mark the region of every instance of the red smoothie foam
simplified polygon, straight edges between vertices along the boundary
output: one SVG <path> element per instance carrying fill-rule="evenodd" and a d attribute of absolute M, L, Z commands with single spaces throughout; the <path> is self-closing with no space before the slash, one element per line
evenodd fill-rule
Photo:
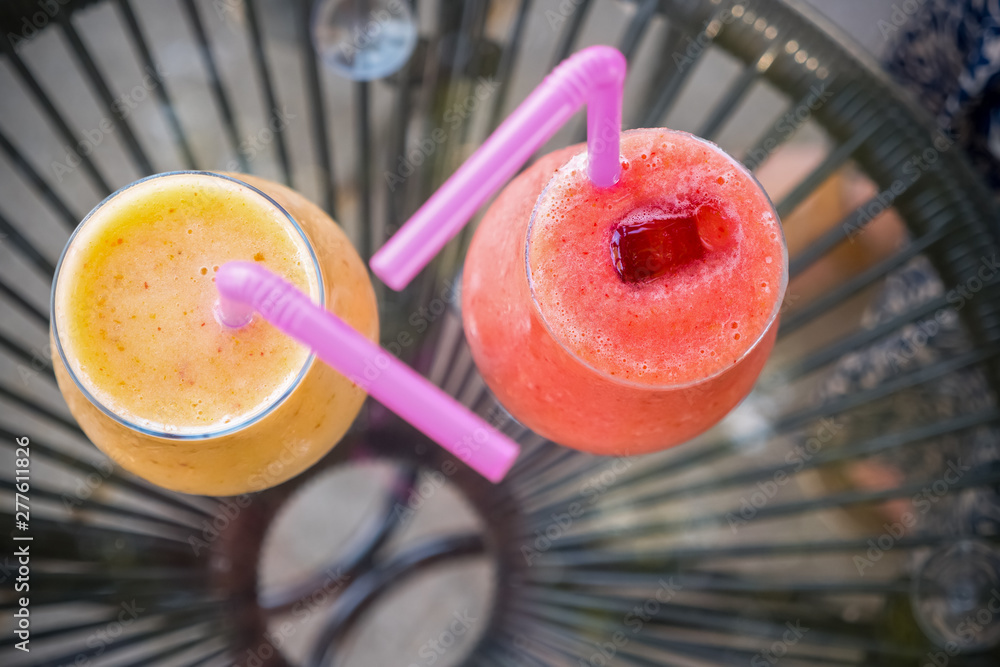
<path fill-rule="evenodd" d="M 544 320 L 555 338 L 588 365 L 607 375 L 646 385 L 680 385 L 703 380 L 735 364 L 760 337 L 773 317 L 785 262 L 779 224 L 771 206 L 754 180 L 717 147 L 684 134 L 656 130 L 622 137 L 623 173 L 618 185 L 606 190 L 593 187 L 586 177 L 585 154 L 578 155 L 556 172 L 536 206 L 528 233 L 531 290 Z"/>
<path fill-rule="evenodd" d="M 778 309 L 787 281 L 787 257 L 778 219 L 764 191 L 741 165 L 712 144 L 680 132 L 654 128 L 622 134 L 623 171 L 619 183 L 601 191 L 586 176 L 586 157 L 579 145 L 546 156 L 507 186 L 487 213 L 473 241 L 465 264 L 463 314 L 471 350 L 485 381 L 516 418 L 542 435 L 567 446 L 602 454 L 636 454 L 670 447 L 697 435 L 716 423 L 750 391 L 773 345 Z"/>

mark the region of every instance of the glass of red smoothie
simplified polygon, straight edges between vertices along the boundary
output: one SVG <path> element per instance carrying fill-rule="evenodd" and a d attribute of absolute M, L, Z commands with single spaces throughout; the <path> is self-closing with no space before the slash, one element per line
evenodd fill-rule
<path fill-rule="evenodd" d="M 472 354 L 485 382 L 514 417 L 539 434 L 561 444 L 597 454 L 632 455 L 661 450 L 693 438 L 719 421 L 750 392 L 774 344 L 780 306 L 788 280 L 787 252 L 777 214 L 763 189 L 742 165 L 713 144 L 686 133 L 664 129 L 644 129 L 622 133 L 622 173 L 617 184 L 600 189 L 589 181 L 584 146 L 571 147 L 545 156 L 508 185 L 487 212 L 468 251 L 463 278 L 463 319 Z"/>

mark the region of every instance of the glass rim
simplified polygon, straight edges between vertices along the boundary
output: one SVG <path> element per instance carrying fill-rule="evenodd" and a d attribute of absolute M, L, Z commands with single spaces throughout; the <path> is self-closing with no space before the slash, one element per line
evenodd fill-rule
<path fill-rule="evenodd" d="M 782 254 L 781 283 L 773 309 L 758 337 L 752 342 L 733 364 L 722 367 L 713 373 L 688 382 L 664 384 L 643 383 L 614 376 L 588 362 L 577 354 L 553 331 L 538 302 L 530 262 L 531 236 L 539 204 L 552 187 L 555 175 L 573 160 L 587 153 L 586 145 L 559 167 L 543 188 L 533 207 L 525 233 L 524 262 L 532 307 L 551 339 L 569 356 L 586 369 L 596 374 L 603 380 L 625 387 L 650 391 L 660 391 L 686 389 L 708 382 L 722 376 L 743 362 L 761 343 L 768 335 L 778 318 L 789 280 L 789 261 L 787 245 L 780 218 L 769 195 L 749 169 L 713 142 L 684 131 L 665 128 L 638 128 L 622 131 L 622 136 L 654 130 L 679 135 L 703 144 L 727 158 L 738 171 L 748 177 L 763 196 L 776 220 Z"/>
<path fill-rule="evenodd" d="M 316 277 L 319 305 L 325 308 L 325 288 L 321 267 L 312 244 L 296 220 L 278 202 L 258 188 L 237 178 L 218 172 L 195 170 L 178 170 L 149 175 L 132 182 L 107 195 L 86 215 L 72 232 L 61 253 L 54 272 L 50 294 L 50 319 L 53 336 L 60 360 L 76 387 L 90 403 L 115 422 L 142 435 L 178 441 L 199 441 L 233 434 L 258 422 L 278 408 L 299 386 L 315 361 L 315 353 L 311 351 L 294 379 L 281 394 L 269 402 L 266 407 L 233 425 L 204 431 L 188 432 L 174 432 L 151 428 L 133 422 L 116 413 L 94 396 L 90 390 L 83 384 L 68 359 L 60 336 L 56 314 L 56 293 L 62 268 L 68 252 L 80 232 L 99 210 L 125 191 L 149 181 L 166 177 L 185 176 L 201 176 L 225 180 L 247 188 L 277 210 L 290 223 L 291 227 L 305 245 Z"/>

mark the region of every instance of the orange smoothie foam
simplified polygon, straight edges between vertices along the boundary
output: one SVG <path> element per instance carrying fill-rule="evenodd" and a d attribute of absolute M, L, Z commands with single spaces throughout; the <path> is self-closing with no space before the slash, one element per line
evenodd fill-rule
<path fill-rule="evenodd" d="M 320 288 L 310 247 L 280 210 L 246 186 L 226 179 L 180 174 L 136 183 L 101 206 L 80 230 L 66 254 L 60 272 L 73 278 L 60 280 L 55 294 L 54 310 L 61 343 L 79 381 L 96 400 L 125 421 L 142 428 L 180 435 L 207 433 L 229 429 L 267 409 L 293 385 L 309 359 L 309 351 L 258 317 L 237 333 L 217 323 L 213 309 L 217 298 L 213 274 L 220 264 L 232 260 L 258 261 L 317 299 Z"/>
<path fill-rule="evenodd" d="M 738 362 L 764 333 L 775 314 L 786 262 L 779 221 L 751 175 L 711 143 L 665 130 L 623 133 L 621 153 L 626 156 L 620 182 L 604 191 L 592 185 L 586 175 L 586 154 L 578 155 L 556 171 L 533 211 L 527 254 L 532 295 L 552 336 L 593 369 L 621 380 L 655 386 L 675 386 L 706 380 Z M 617 272 L 609 250 L 614 230 L 663 219 L 683 221 L 686 217 L 697 221 L 698 256 L 665 269 L 665 274 L 638 282 L 624 281 Z"/>

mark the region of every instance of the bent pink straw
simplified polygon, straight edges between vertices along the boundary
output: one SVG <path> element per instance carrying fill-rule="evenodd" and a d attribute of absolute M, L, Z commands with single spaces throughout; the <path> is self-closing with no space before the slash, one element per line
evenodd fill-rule
<path fill-rule="evenodd" d="M 289 283 L 254 262 L 229 262 L 220 267 L 216 275 L 216 286 L 220 295 L 218 314 L 223 325 L 237 328 L 249 323 L 254 310 L 278 329 L 307 346 L 322 360 L 492 482 L 501 481 L 519 455 L 519 446 L 403 363 L 358 332 L 340 318 L 312 302 L 308 296 Z"/>
<path fill-rule="evenodd" d="M 463 227 L 479 207 L 525 164 L 530 157 L 569 120 L 583 104 L 587 104 L 588 171 L 591 181 L 599 187 L 609 187 L 617 181 L 621 170 L 619 151 L 623 92 L 627 64 L 624 56 L 613 47 L 595 46 L 578 52 L 556 67 L 529 96 L 484 143 L 371 259 L 370 265 L 374 273 L 395 291 L 404 288 Z"/>

